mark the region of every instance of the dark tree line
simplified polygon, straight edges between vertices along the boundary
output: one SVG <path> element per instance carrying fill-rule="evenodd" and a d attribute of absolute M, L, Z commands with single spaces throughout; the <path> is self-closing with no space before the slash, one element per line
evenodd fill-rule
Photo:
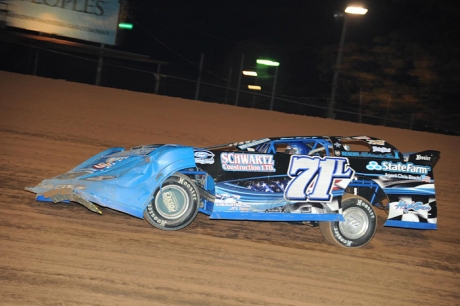
<path fill-rule="evenodd" d="M 460 22 L 457 16 L 458 10 L 454 1 L 415 1 L 393 0 L 394 4 L 402 6 L 398 23 L 386 33 L 373 37 L 369 43 L 359 43 L 349 42 L 345 43 L 338 88 L 340 97 L 337 102 L 339 108 L 356 108 L 361 102 L 363 114 L 386 117 L 396 114 L 401 118 L 408 116 L 417 120 L 418 124 L 436 128 L 456 131 L 460 131 L 460 78 L 459 74 L 460 58 Z M 330 67 L 337 49 L 328 47 L 320 53 L 321 61 L 319 68 L 323 73 L 323 77 L 329 78 L 331 74 Z"/>

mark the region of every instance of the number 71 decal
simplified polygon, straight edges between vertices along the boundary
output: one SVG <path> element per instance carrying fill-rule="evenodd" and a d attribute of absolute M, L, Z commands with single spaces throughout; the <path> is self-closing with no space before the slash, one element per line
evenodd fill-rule
<path fill-rule="evenodd" d="M 285 191 L 285 199 L 295 201 L 331 201 L 332 197 L 332 190 L 333 184 L 336 179 L 350 179 L 354 174 L 354 170 L 349 168 L 348 159 L 339 157 L 326 157 L 322 158 L 317 156 L 313 157 L 308 156 L 292 155 L 287 175 L 292 178 L 289 183 Z"/>

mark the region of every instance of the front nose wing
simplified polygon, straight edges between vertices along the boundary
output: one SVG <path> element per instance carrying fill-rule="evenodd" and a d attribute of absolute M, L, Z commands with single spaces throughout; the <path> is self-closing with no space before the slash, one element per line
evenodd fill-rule
<path fill-rule="evenodd" d="M 91 202 L 85 199 L 81 196 L 75 193 L 72 188 L 57 188 L 59 189 L 54 189 L 47 191 L 43 193 L 43 197 L 49 199 L 55 203 L 66 201 L 70 201 L 78 203 L 84 206 L 91 211 L 95 212 L 102 215 L 102 211 L 95 205 Z M 25 189 L 33 192 L 33 190 L 30 190 L 26 187 Z"/>

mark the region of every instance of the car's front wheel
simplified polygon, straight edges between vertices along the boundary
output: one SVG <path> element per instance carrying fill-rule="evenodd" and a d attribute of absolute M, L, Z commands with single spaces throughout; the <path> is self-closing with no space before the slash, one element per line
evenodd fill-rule
<path fill-rule="evenodd" d="M 196 186 L 192 180 L 186 176 L 180 173 L 176 173 L 164 181 L 162 185 L 155 191 L 152 199 L 147 206 L 144 212 L 144 218 L 147 222 L 156 227 L 163 230 L 178 230 L 183 228 L 190 224 L 195 218 L 197 214 L 199 205 L 199 192 Z"/>
<path fill-rule="evenodd" d="M 335 245 L 350 248 L 356 248 L 363 247 L 371 241 L 375 234 L 377 226 L 377 218 L 374 210 L 372 206 L 365 198 L 350 194 L 345 194 L 342 198 L 342 211 L 345 221 L 324 222 L 320 222 L 320 230 L 326 240 Z"/>

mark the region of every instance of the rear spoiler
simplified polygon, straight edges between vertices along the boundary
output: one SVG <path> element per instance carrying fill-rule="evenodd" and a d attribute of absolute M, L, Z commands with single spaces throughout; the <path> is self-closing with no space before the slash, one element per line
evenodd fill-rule
<path fill-rule="evenodd" d="M 411 153 L 405 153 L 404 156 L 405 161 L 417 164 L 429 166 L 433 168 L 439 159 L 440 157 L 440 151 L 432 150 L 428 150 L 424 151 Z"/>

